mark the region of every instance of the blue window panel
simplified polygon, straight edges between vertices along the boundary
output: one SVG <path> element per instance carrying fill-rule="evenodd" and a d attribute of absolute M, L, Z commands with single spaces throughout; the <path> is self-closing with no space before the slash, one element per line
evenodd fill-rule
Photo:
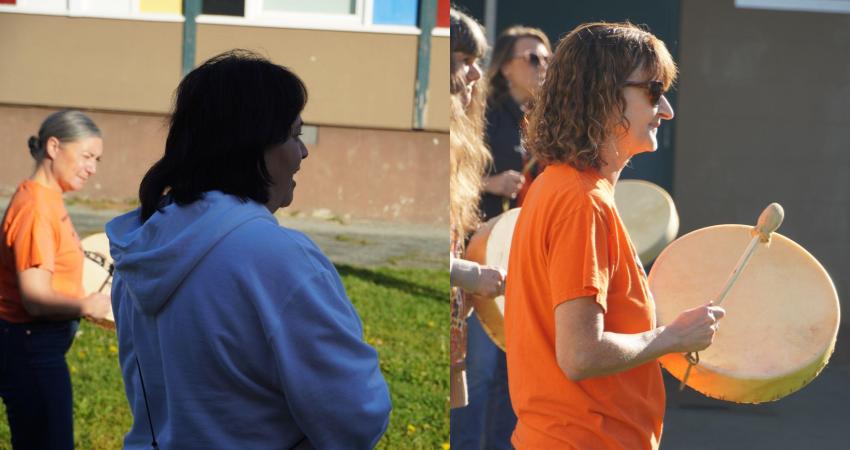
<path fill-rule="evenodd" d="M 373 24 L 396 25 L 405 25 L 416 26 L 418 14 L 418 0 L 374 0 L 373 7 Z"/>

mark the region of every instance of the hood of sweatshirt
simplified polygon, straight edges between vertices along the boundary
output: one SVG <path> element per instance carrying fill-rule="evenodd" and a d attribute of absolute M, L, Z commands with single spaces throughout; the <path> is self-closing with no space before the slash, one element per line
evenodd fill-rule
<path fill-rule="evenodd" d="M 273 215 L 262 205 L 250 200 L 244 201 L 236 197 L 215 191 L 204 193 L 203 199 L 182 207 L 172 203 L 155 213 L 143 224 L 140 219 L 141 210 L 137 209 L 112 220 L 106 225 L 106 233 L 108 237 L 116 274 L 123 281 L 132 300 L 144 314 L 155 315 L 169 302 L 175 290 L 212 248 L 231 231 L 248 221 L 265 220 L 277 222 Z"/>

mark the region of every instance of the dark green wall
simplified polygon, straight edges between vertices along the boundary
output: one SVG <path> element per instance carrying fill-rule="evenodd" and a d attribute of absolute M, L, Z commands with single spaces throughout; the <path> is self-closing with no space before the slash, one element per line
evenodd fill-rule
<path fill-rule="evenodd" d="M 537 0 L 511 1 L 497 0 L 496 34 L 509 26 L 519 24 L 537 27 L 545 31 L 555 47 L 560 38 L 581 23 L 596 21 L 619 21 L 628 20 L 636 24 L 645 24 L 649 30 L 665 42 L 674 57 L 678 62 L 680 0 L 602 0 L 593 2 Z M 659 150 L 653 154 L 641 155 L 633 159 L 630 167 L 624 171 L 623 178 L 639 178 L 654 182 L 672 193 L 673 181 L 675 120 L 663 124 L 659 132 Z M 473 1 L 466 0 L 452 2 L 484 23 L 484 1 Z M 675 110 L 678 104 L 675 87 L 667 96 Z"/>

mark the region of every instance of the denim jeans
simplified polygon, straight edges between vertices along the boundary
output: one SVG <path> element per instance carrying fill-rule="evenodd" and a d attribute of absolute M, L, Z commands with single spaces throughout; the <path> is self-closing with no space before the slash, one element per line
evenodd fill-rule
<path fill-rule="evenodd" d="M 73 409 L 70 376 L 65 356 L 72 343 L 79 324 L 77 320 L 57 322 L 45 322 L 14 324 L 0 320 L 0 395 L 5 403 L 13 449 L 74 449 L 73 424 Z"/>
<path fill-rule="evenodd" d="M 477 318 L 474 314 L 468 320 L 468 342 L 466 363 L 469 403 L 467 407 L 451 409 L 450 424 L 450 448 L 464 450 L 477 450 L 482 449 L 491 450 L 512 449 L 510 438 L 516 424 L 516 418 L 511 406 L 508 389 L 505 353 L 490 340 Z"/>

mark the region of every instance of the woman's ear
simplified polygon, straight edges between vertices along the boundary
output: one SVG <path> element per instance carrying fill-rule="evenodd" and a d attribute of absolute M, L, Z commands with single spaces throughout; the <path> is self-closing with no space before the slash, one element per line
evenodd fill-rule
<path fill-rule="evenodd" d="M 50 136 L 45 144 L 45 156 L 51 159 L 56 159 L 59 150 L 60 142 L 58 138 Z"/>

